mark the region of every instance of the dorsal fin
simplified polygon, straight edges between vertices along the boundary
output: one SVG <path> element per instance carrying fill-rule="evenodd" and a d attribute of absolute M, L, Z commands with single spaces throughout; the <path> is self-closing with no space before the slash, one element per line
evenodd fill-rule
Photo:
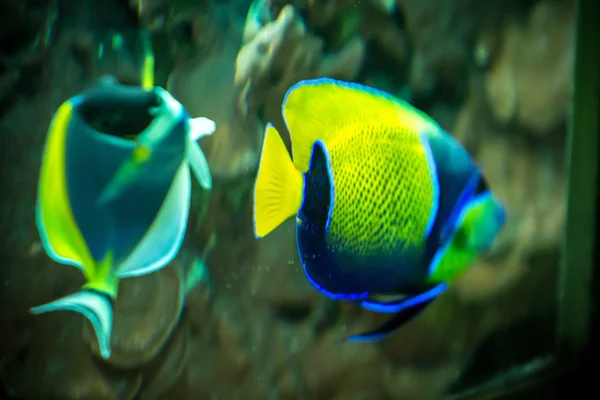
<path fill-rule="evenodd" d="M 302 81 L 291 87 L 287 93 L 282 106 L 282 113 L 291 137 L 293 161 L 297 168 L 304 172 L 308 170 L 308 164 L 315 141 L 319 139 L 326 144 L 344 127 L 355 124 L 359 127 L 371 124 L 376 124 L 389 126 L 400 125 L 407 129 L 416 132 L 430 131 L 439 129 L 438 125 L 429 117 L 405 102 L 385 92 L 358 84 L 325 78 Z"/>

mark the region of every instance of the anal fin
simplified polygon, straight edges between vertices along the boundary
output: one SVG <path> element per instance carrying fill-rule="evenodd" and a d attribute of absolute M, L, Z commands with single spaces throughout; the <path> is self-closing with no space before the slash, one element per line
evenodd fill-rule
<path fill-rule="evenodd" d="M 379 312 L 390 313 L 395 313 L 395 315 L 373 330 L 359 334 L 350 336 L 343 340 L 346 342 L 357 342 L 374 341 L 382 339 L 388 336 L 396 330 L 404 325 L 423 312 L 447 287 L 446 283 L 442 283 L 419 294 L 398 301 L 382 302 L 378 302 L 366 300 L 360 303 L 366 309 Z"/>
<path fill-rule="evenodd" d="M 360 303 L 362 307 L 368 310 L 381 313 L 397 313 L 407 308 L 410 308 L 433 299 L 440 295 L 446 289 L 447 285 L 445 283 L 441 283 L 433 287 L 416 295 L 402 298 L 403 299 L 388 301 L 382 301 L 364 300 Z"/>

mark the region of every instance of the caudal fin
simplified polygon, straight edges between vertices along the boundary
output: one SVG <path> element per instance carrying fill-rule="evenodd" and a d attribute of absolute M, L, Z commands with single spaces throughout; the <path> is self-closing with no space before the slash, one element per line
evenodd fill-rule
<path fill-rule="evenodd" d="M 296 169 L 281 137 L 273 125 L 269 124 L 266 129 L 260 162 L 256 180 L 254 202 L 254 219 L 255 235 L 260 238 L 265 236 L 275 229 L 287 219 L 297 213 L 300 208 L 302 201 L 303 179 L 302 172 Z"/>
<path fill-rule="evenodd" d="M 90 322 L 96 334 L 101 355 L 106 359 L 110 358 L 111 352 L 111 348 L 110 344 L 113 319 L 113 309 L 111 299 L 106 295 L 95 290 L 83 289 L 78 292 L 49 303 L 33 308 L 29 311 L 33 314 L 40 314 L 48 312 L 66 310 L 79 312 L 85 316 Z"/>

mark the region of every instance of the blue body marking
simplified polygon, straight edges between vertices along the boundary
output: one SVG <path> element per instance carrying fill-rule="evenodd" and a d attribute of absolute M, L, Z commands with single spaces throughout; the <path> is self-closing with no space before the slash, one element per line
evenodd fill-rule
<path fill-rule="evenodd" d="M 325 157 L 325 163 L 326 161 L 328 179 L 330 186 L 330 199 L 329 206 L 325 228 L 325 232 L 329 231 L 335 199 L 335 191 L 333 177 L 333 173 L 331 165 L 331 161 L 330 156 L 325 144 L 322 140 L 318 139 L 313 146 L 313 155 L 314 153 L 314 149 L 319 146 Z M 312 161 L 309 167 L 309 171 L 311 171 Z"/>
<path fill-rule="evenodd" d="M 454 231 L 459 224 L 459 217 L 463 210 L 474 196 L 480 176 L 480 173 L 477 169 L 471 176 L 457 201 L 457 202 L 444 227 L 441 233 L 441 242 L 445 244 L 454 232 Z"/>
<path fill-rule="evenodd" d="M 433 187 L 432 203 L 432 207 L 428 221 L 426 227 L 425 238 L 428 238 L 434 225 L 437 216 L 439 205 L 440 187 L 437 174 L 437 168 L 429 142 L 425 134 L 421 132 L 420 139 L 422 144 L 424 148 L 427 162 L 430 172 L 430 177 Z"/>

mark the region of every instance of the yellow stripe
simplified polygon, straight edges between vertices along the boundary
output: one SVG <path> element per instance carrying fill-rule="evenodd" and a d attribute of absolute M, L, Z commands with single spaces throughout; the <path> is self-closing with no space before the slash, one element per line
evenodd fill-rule
<path fill-rule="evenodd" d="M 65 156 L 67 133 L 73 110 L 72 104 L 68 101 L 61 105 L 51 123 L 46 146 L 42 162 L 39 191 L 38 195 L 42 214 L 44 228 L 51 248 L 60 257 L 69 259 L 78 263 L 83 267 L 86 277 L 93 274 L 95 264 L 83 237 L 74 218 L 68 196 L 65 167 L 66 155 Z"/>
<path fill-rule="evenodd" d="M 155 74 L 155 61 L 150 34 L 148 31 L 144 31 L 142 36 L 144 51 L 144 57 L 142 69 L 142 74 L 141 79 L 142 87 L 147 90 L 151 90 L 154 86 Z"/>
<path fill-rule="evenodd" d="M 89 277 L 87 282 L 84 286 L 84 288 L 92 289 L 106 294 L 113 299 L 116 299 L 118 290 L 118 276 L 113 268 L 114 264 L 113 250 L 108 250 L 105 254 L 104 259 L 96 265 L 95 274 Z"/>
<path fill-rule="evenodd" d="M 154 71 L 155 63 L 154 56 L 151 51 L 147 51 L 144 58 L 144 63 L 142 75 L 142 88 L 149 90 L 154 87 Z"/>

